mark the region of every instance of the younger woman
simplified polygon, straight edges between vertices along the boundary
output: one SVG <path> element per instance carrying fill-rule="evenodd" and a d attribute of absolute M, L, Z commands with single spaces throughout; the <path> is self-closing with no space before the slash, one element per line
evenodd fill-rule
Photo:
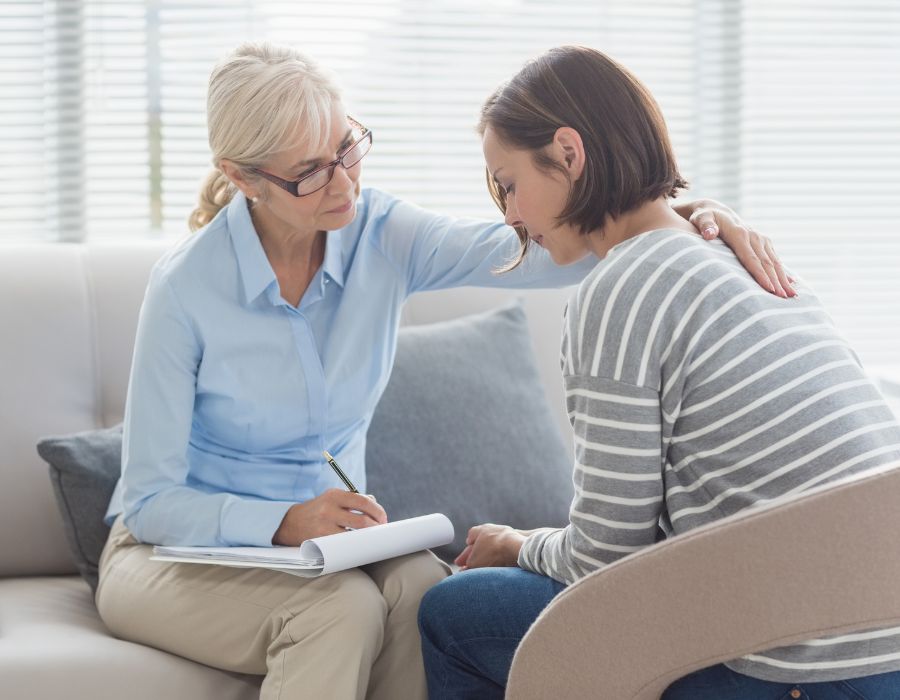
<path fill-rule="evenodd" d="M 676 535 L 758 504 L 863 470 L 900 465 L 900 427 L 814 294 L 801 284 L 798 298 L 775 297 L 760 290 L 724 245 L 705 245 L 667 203 L 685 183 L 678 171 L 660 110 L 648 91 L 632 74 L 596 50 L 563 46 L 532 61 L 484 104 L 480 126 L 491 191 L 522 242 L 518 264 L 534 244 L 546 249 L 559 266 L 592 254 L 597 262 L 568 305 L 561 355 L 568 405 L 575 436 L 574 497 L 567 528 L 522 532 L 494 523 L 472 528 L 458 563 L 467 571 L 442 581 L 424 597 L 419 616 L 430 698 L 501 698 L 515 647 L 539 613 L 564 586 L 630 553 L 655 543 L 658 530 Z M 900 632 L 899 628 L 813 641 L 740 658 L 689 676 L 670 687 L 664 700 L 714 698 L 776 700 L 785 697 L 900 698 Z M 584 624 L 604 625 L 585 610 Z"/>

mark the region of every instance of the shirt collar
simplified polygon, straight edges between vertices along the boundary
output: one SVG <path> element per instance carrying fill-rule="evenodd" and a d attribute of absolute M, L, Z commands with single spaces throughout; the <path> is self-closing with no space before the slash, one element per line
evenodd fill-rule
<path fill-rule="evenodd" d="M 227 207 L 227 224 L 233 243 L 243 284 L 246 303 L 251 303 L 277 280 L 257 234 L 251 218 L 245 195 L 238 190 Z M 327 233 L 323 270 L 334 282 L 343 288 L 344 282 L 342 231 L 336 230 Z"/>
<path fill-rule="evenodd" d="M 323 272 L 329 276 L 332 280 L 342 288 L 344 285 L 344 271 L 343 248 L 342 240 L 343 234 L 343 229 L 338 229 L 333 231 L 329 231 L 326 236 L 326 247 L 323 265 Z"/>
<path fill-rule="evenodd" d="M 239 191 L 233 197 L 227 207 L 227 223 L 234 247 L 243 284 L 246 303 L 251 303 L 277 279 L 263 249 L 250 216 L 245 195 Z"/>

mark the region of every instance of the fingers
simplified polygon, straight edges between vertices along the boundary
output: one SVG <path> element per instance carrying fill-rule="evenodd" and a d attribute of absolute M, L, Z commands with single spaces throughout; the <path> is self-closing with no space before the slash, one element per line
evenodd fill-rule
<path fill-rule="evenodd" d="M 750 243 L 769 279 L 776 294 L 784 298 L 797 296 L 796 292 L 791 285 L 789 278 L 775 252 L 770 239 L 750 229 Z"/>
<path fill-rule="evenodd" d="M 756 281 L 764 288 L 776 295 L 785 298 L 798 296 L 792 286 L 793 280 L 785 271 L 776 253 L 770 239 L 745 226 L 727 210 L 718 207 L 707 206 L 696 208 L 692 213 L 689 220 L 708 241 L 718 235 L 732 250 L 742 264 Z M 703 202 L 709 206 L 717 203 Z"/>
<path fill-rule="evenodd" d="M 354 493 L 337 489 L 330 489 L 326 492 L 335 505 L 342 509 L 349 511 L 356 511 L 372 519 L 375 524 L 382 524 L 387 523 L 387 516 L 382 506 L 373 499 L 361 494 Z M 350 526 L 355 527 L 352 523 Z"/>
<path fill-rule="evenodd" d="M 473 545 L 478 538 L 485 526 L 483 524 L 478 526 L 474 526 L 469 529 L 466 540 L 466 545 Z"/>
<path fill-rule="evenodd" d="M 714 210 L 706 208 L 698 208 L 692 212 L 689 218 L 690 223 L 694 225 L 703 238 L 707 240 L 711 240 L 717 237 L 719 233 L 719 227 Z"/>
<path fill-rule="evenodd" d="M 455 558 L 454 563 L 462 568 L 466 567 L 470 556 L 472 551 L 472 546 L 470 545 L 465 547 L 463 551 Z"/>
<path fill-rule="evenodd" d="M 362 529 L 381 524 L 368 515 L 350 510 L 341 509 L 335 516 L 339 525 L 345 528 L 356 529 Z"/>
<path fill-rule="evenodd" d="M 737 258 L 758 284 L 773 294 L 783 296 L 783 289 L 780 294 L 769 275 L 760 252 L 764 252 L 758 242 L 755 244 L 750 230 L 741 224 L 731 222 L 722 233 L 722 238 L 732 250 Z M 757 233 L 756 238 L 760 238 Z"/>
<path fill-rule="evenodd" d="M 777 274 L 774 263 L 765 248 L 765 243 L 760 235 L 751 230 L 748 230 L 748 241 L 751 248 L 759 263 L 759 265 L 765 274 L 766 279 L 764 281 L 758 280 L 764 286 L 778 296 L 785 298 L 788 296 Z"/>
<path fill-rule="evenodd" d="M 799 296 L 793 287 L 794 279 L 788 275 L 776 253 L 770 238 L 762 237 L 764 242 L 764 250 L 773 263 L 776 275 L 782 287 L 786 292 L 788 296 L 792 297 Z"/>
<path fill-rule="evenodd" d="M 732 250 L 740 262 L 760 286 L 772 293 L 782 297 L 786 296 L 774 268 L 774 264 L 764 249 L 763 237 L 738 222 L 729 221 L 722 225 L 721 238 Z"/>

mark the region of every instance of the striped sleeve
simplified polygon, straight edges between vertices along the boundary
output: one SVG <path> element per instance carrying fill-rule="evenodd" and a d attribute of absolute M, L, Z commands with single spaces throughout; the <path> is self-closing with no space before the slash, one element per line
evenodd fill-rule
<path fill-rule="evenodd" d="M 570 523 L 566 528 L 538 530 L 529 536 L 521 549 L 519 567 L 568 583 L 654 542 L 663 503 L 663 459 L 659 395 L 657 391 L 602 377 L 571 375 L 566 377 L 567 406 L 574 431 L 575 464 L 574 475 L 575 496 L 570 511 Z"/>

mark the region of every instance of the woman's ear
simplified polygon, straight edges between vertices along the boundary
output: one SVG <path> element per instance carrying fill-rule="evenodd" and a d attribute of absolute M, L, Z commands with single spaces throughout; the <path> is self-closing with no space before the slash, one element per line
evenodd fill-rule
<path fill-rule="evenodd" d="M 572 182 L 579 179 L 584 169 L 585 163 L 585 154 L 583 142 L 579 133 L 571 127 L 560 127 L 554 135 L 553 146 L 559 161 L 564 165 Z"/>
<path fill-rule="evenodd" d="M 226 176 L 237 188 L 241 190 L 248 199 L 259 196 L 258 188 L 255 183 L 251 185 L 247 180 L 241 168 L 229 160 L 224 159 L 219 162 L 219 167 Z"/>

